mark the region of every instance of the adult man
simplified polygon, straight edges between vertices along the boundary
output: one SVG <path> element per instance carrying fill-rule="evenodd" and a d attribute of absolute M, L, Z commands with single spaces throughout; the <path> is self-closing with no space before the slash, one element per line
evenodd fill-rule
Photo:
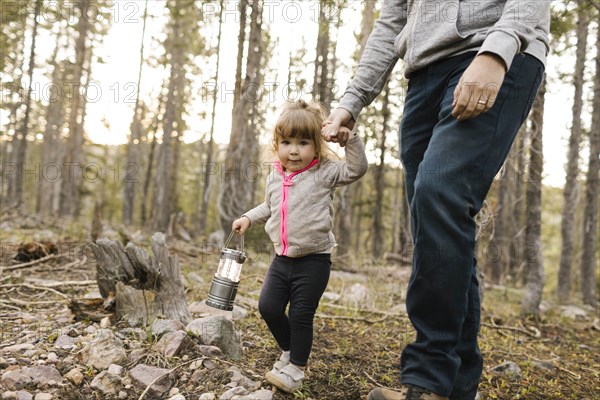
<path fill-rule="evenodd" d="M 353 127 L 359 112 L 379 94 L 398 59 L 403 58 L 406 63 L 405 73 L 409 81 L 400 133 L 401 158 L 405 169 L 407 197 L 410 205 L 414 249 L 413 268 L 406 299 L 408 315 L 417 332 L 416 340 L 404 348 L 401 358 L 401 392 L 378 388 L 369 393 L 369 400 L 445 400 L 470 400 L 475 398 L 482 369 L 482 359 L 477 342 L 480 309 L 474 252 L 475 244 L 475 220 L 495 176 L 504 162 L 519 128 L 526 119 L 543 76 L 548 48 L 550 1 L 483 0 L 418 1 L 384 0 L 380 16 L 369 39 L 353 79 L 339 104 L 322 128 L 325 139 L 344 145 L 347 134 L 337 131 L 340 126 Z"/>

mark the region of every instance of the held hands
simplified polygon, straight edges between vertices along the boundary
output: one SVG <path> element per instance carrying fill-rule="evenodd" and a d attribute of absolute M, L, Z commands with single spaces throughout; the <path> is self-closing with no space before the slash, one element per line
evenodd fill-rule
<path fill-rule="evenodd" d="M 493 106 L 505 76 L 506 72 L 506 67 L 503 60 L 497 55 L 490 53 L 484 53 L 477 56 L 463 74 L 455 90 L 452 115 L 460 122 L 477 117 L 477 116 L 490 110 Z"/>
<path fill-rule="evenodd" d="M 251 223 L 250 219 L 246 216 L 242 216 L 242 217 L 235 220 L 232 224 L 232 230 L 236 233 L 240 235 L 243 235 L 248 228 L 250 227 Z"/>
<path fill-rule="evenodd" d="M 327 119 L 323 122 L 322 131 L 322 135 L 325 141 L 329 142 L 338 143 L 342 147 L 344 147 L 349 138 L 353 136 L 352 130 L 355 124 L 355 123 L 349 111 L 338 107 L 337 109 L 333 110 Z"/>

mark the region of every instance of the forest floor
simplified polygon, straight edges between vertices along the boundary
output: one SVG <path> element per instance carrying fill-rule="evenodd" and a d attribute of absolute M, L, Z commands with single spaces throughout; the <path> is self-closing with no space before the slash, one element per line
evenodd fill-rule
<path fill-rule="evenodd" d="M 399 387 L 399 360 L 402 347 L 415 336 L 403 307 L 406 284 L 409 276 L 409 267 L 372 262 L 355 263 L 338 259 L 334 266 L 326 296 L 322 300 L 315 321 L 314 346 L 303 389 L 295 394 L 274 393 L 273 399 L 354 400 L 364 399 L 371 388 L 378 386 Z M 600 399 L 600 335 L 597 310 L 587 310 L 587 317 L 571 318 L 564 316 L 563 308 L 546 299 L 540 319 L 526 319 L 519 316 L 521 292 L 518 288 L 486 288 L 483 305 L 480 344 L 484 359 L 484 370 L 479 390 L 481 399 L 582 400 Z M 51 237 L 60 247 L 70 249 L 59 258 L 27 268 L 5 271 L 0 268 L 0 313 L 2 348 L 10 344 L 16 323 L 20 330 L 37 330 L 41 321 L 48 321 L 47 329 L 61 329 L 70 319 L 65 297 L 80 298 L 97 290 L 93 283 L 56 286 L 51 290 L 39 290 L 44 283 L 58 281 L 83 282 L 95 279 L 95 264 L 91 251 L 86 251 L 82 233 L 66 232 L 58 227 L 45 227 L 43 233 L 39 224 L 5 221 L 0 223 L 2 247 L 0 265 L 10 266 L 15 243 Z M 187 400 L 195 400 L 204 392 L 224 393 L 228 377 L 224 370 L 233 365 L 262 383 L 263 388 L 272 389 L 262 378 L 278 355 L 275 343 L 256 309 L 256 302 L 264 274 L 268 266 L 268 255 L 253 254 L 245 265 L 238 298 L 249 312 L 246 318 L 234 321 L 244 345 L 244 355 L 241 361 L 218 359 L 214 362 L 222 368 L 211 369 L 195 386 L 175 383 Z M 218 259 L 217 254 L 200 254 L 192 244 L 175 241 L 169 243 L 170 253 L 179 255 L 185 281 L 188 302 L 205 300 Z M 86 375 L 84 388 L 64 394 L 64 399 L 103 399 L 89 388 L 92 373 Z M 520 374 L 510 375 L 495 372 L 491 368 L 510 360 L 520 367 Z M 176 358 L 168 361 L 160 360 L 163 367 L 176 367 L 181 360 Z M 42 335 L 39 342 L 52 342 L 52 335 Z"/>

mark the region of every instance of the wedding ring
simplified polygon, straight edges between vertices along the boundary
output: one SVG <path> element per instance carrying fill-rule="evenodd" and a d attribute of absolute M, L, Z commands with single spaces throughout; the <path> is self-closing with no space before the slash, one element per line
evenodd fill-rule
<path fill-rule="evenodd" d="M 485 105 L 487 104 L 487 100 L 483 100 L 481 98 L 478 102 L 478 104 Z"/>

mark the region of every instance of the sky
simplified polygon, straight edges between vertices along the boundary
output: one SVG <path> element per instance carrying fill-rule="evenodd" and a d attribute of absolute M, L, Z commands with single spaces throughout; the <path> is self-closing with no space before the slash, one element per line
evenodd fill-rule
<path fill-rule="evenodd" d="M 94 51 L 103 58 L 104 64 L 94 64 L 92 68 L 92 84 L 89 90 L 85 130 L 91 140 L 104 144 L 119 144 L 126 143 L 133 112 L 139 61 L 139 53 L 143 21 L 144 1 L 134 0 L 117 0 L 111 11 L 113 22 L 108 34 Z M 573 98 L 573 87 L 561 81 L 560 74 L 573 70 L 574 59 L 571 53 L 560 57 L 551 56 L 548 61 L 547 71 L 549 79 L 544 126 L 544 183 L 561 187 L 564 183 L 564 172 Z M 275 1 L 269 2 L 264 12 L 273 40 L 279 40 L 279 52 L 274 55 L 273 65 L 279 66 L 275 72 L 278 82 L 286 82 L 289 51 L 295 52 L 302 47 L 308 47 L 307 60 L 313 60 L 317 33 L 318 1 L 312 0 L 303 2 Z M 237 48 L 238 23 L 234 2 L 226 2 L 224 18 L 220 59 L 219 83 L 222 93 L 217 104 L 217 116 L 215 130 L 215 140 L 219 143 L 228 143 L 231 124 L 232 95 L 226 92 L 233 89 Z M 338 55 L 340 59 L 340 69 L 336 76 L 338 100 L 350 78 L 354 67 L 351 57 L 356 48 L 355 35 L 360 26 L 360 13 L 353 13 L 351 9 L 346 9 L 341 16 L 343 22 L 338 35 Z M 194 84 L 198 99 L 188 110 L 188 131 L 183 135 L 186 142 L 197 140 L 210 126 L 210 102 L 201 92 L 209 81 L 209 70 L 204 77 L 194 77 Z M 155 99 L 163 80 L 164 72 L 144 66 L 141 87 L 141 97 Z M 162 30 L 166 18 L 161 17 L 148 20 L 145 43 L 145 58 L 162 51 L 153 36 L 157 36 Z M 269 99 L 276 109 L 285 102 L 284 89 L 273 89 L 273 85 L 267 84 L 264 90 L 268 91 Z M 150 0 L 150 14 L 161 15 L 164 8 L 164 2 Z M 217 13 L 218 1 L 204 5 L 206 15 L 211 17 Z M 39 59 L 47 59 L 54 46 L 41 45 L 39 51 Z M 308 65 L 304 73 L 308 81 L 312 82 L 313 65 Z M 216 41 L 216 30 L 206 33 L 206 40 Z M 47 84 L 47 78 L 36 75 L 35 79 L 42 85 Z M 198 63 L 215 64 L 216 58 L 209 60 L 197 60 Z M 351 7 L 359 8 L 361 2 L 351 2 Z M 273 121 L 276 115 L 268 115 L 266 121 Z M 589 117 L 583 123 L 589 125 Z M 308 92 L 303 97 L 310 97 Z M 206 112 L 204 117 L 199 113 Z"/>

